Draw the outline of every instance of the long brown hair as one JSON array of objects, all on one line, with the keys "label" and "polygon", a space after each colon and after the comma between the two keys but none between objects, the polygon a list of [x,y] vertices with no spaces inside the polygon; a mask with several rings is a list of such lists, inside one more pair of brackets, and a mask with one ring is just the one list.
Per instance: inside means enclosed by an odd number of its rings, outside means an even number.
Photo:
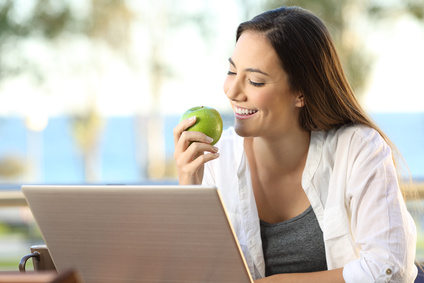
[{"label": "long brown hair", "polygon": [[280,62],[288,77],[290,88],[303,94],[304,106],[300,111],[300,124],[306,131],[328,130],[351,124],[364,125],[377,130],[391,148],[395,156],[394,160],[402,158],[394,145],[365,112],[358,102],[344,72],[333,41],[329,32],[322,20],[309,11],[299,7],[282,7],[262,13],[251,20],[240,24],[237,30],[236,41],[246,30],[260,33],[265,35],[279,56]]}]

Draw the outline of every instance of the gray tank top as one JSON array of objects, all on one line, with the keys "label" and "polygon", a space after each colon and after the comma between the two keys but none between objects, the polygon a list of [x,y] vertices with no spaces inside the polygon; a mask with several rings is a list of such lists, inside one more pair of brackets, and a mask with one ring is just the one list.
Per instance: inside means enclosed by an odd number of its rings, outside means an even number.
[{"label": "gray tank top", "polygon": [[266,269],[266,276],[283,273],[292,273],[309,272],[327,270],[325,250],[322,231],[319,226],[316,216],[311,206],[301,214],[289,220],[274,224],[267,223],[261,220],[260,221],[262,244]]}]

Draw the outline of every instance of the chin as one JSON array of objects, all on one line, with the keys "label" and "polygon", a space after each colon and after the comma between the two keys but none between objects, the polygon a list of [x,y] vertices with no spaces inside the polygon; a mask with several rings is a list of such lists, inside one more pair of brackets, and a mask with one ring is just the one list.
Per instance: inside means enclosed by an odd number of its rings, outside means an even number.
[{"label": "chin", "polygon": [[237,134],[238,135],[245,138],[249,137],[253,137],[254,136],[251,130],[247,129],[247,128],[237,124],[237,121],[234,127],[235,131]]}]

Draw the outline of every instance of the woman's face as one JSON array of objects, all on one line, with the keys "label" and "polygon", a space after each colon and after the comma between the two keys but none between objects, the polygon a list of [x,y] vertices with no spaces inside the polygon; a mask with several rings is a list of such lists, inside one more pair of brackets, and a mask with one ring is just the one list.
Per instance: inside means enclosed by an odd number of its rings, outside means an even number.
[{"label": "woman's face", "polygon": [[288,83],[288,76],[281,66],[278,56],[266,37],[262,34],[249,31],[245,31],[239,38],[236,45],[233,53],[229,60],[229,71],[224,84],[224,91],[229,99],[235,114],[235,130],[240,136],[247,137],[277,137],[300,128],[298,116],[299,116],[299,110],[303,105],[303,99],[300,94],[292,91]]}]

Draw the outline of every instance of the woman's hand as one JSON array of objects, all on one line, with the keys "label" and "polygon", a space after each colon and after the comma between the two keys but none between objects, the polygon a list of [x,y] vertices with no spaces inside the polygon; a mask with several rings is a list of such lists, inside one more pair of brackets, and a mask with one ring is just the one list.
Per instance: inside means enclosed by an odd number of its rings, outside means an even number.
[{"label": "woman's hand", "polygon": [[[176,162],[179,180],[179,185],[198,185],[202,183],[204,168],[204,164],[209,161],[219,157],[218,149],[210,144],[213,140],[211,138],[200,132],[190,131],[186,131],[190,126],[194,125],[196,121],[196,117],[192,117],[185,120],[178,124],[173,130],[175,150],[174,155]],[[206,154],[205,152],[210,152]]]}]

